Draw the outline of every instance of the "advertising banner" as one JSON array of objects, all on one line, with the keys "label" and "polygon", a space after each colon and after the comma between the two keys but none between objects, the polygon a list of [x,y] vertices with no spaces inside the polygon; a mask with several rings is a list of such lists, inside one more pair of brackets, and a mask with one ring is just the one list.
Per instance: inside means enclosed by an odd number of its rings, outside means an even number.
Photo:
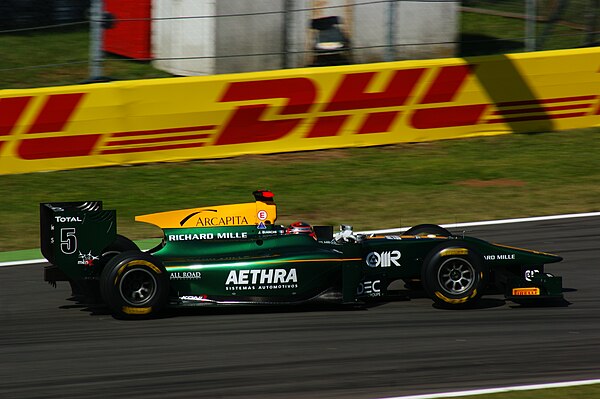
[{"label": "advertising banner", "polygon": [[238,74],[116,82],[35,89],[0,90],[0,174],[21,173],[123,164],[228,157],[241,155],[426,141],[521,132],[545,132],[599,125],[600,48],[470,58],[396,62],[333,67],[308,68]]}]

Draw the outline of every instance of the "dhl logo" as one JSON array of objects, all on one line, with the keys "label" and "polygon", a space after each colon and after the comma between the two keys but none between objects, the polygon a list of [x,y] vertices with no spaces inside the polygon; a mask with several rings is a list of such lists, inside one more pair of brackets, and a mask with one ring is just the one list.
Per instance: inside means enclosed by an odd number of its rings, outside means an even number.
[{"label": "dhl logo", "polygon": [[[97,155],[110,155],[253,143],[282,140],[292,134],[300,134],[302,139],[330,138],[346,134],[361,136],[382,133],[391,133],[400,127],[420,130],[496,124],[511,124],[530,121],[573,118],[599,114],[596,93],[587,95],[516,100],[510,102],[462,104],[456,100],[469,80],[474,78],[475,65],[452,65],[435,67],[404,69],[379,72],[366,71],[340,74],[331,90],[324,90],[317,79],[301,76],[262,80],[237,81],[226,83],[219,95],[215,96],[215,105],[230,105],[226,118],[211,124],[104,133],[83,132],[65,134],[66,126],[77,117],[77,112],[93,99],[94,92],[55,94],[39,97],[29,96],[0,98],[0,150],[9,141],[15,141],[14,153],[23,160],[36,160]],[[388,79],[374,91],[374,82],[381,82],[382,78]]]}]

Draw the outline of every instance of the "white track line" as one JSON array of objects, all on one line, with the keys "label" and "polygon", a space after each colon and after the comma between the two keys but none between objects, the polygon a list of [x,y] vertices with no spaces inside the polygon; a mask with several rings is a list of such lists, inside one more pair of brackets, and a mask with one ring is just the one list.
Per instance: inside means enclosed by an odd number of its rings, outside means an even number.
[{"label": "white track line", "polygon": [[14,261],[0,263],[0,267],[16,266],[20,265],[39,264],[45,263],[49,262],[45,259],[34,259],[34,260]]},{"label": "white track line", "polygon": [[594,379],[590,380],[586,380],[565,382],[542,384],[527,385],[507,387],[494,388],[452,392],[431,394],[416,395],[392,397],[381,398],[383,399],[430,399],[445,398],[491,394],[515,391],[537,390],[544,389],[549,389],[569,387],[587,385],[600,384],[600,379]]},{"label": "white track line", "polygon": [[[555,220],[590,217],[596,217],[600,216],[600,212],[592,212],[590,213],[566,214],[523,218],[509,219],[486,221],[461,223],[445,224],[440,226],[446,228],[452,228],[469,227],[482,226],[506,224],[530,222]],[[362,231],[356,233],[363,234],[383,234],[407,231],[411,227],[400,227],[402,228],[397,228],[382,230]]]},{"label": "white track line", "polygon": [[[440,225],[445,228],[452,228],[469,227],[506,224],[541,221],[555,220],[575,218],[594,217],[600,216],[600,212],[592,212],[590,213],[566,214],[524,218],[485,221],[449,224]],[[403,227],[399,228],[395,228],[382,230],[360,231],[355,233],[364,234],[376,234],[399,233],[407,230],[411,227]],[[46,259],[34,259],[36,260],[18,261],[0,263],[0,267],[22,265],[28,264],[45,263]]]}]

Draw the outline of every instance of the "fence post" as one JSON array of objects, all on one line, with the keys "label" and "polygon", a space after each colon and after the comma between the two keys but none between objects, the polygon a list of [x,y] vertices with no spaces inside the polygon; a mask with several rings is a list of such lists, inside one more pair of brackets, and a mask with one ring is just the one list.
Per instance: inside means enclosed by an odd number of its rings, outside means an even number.
[{"label": "fence post", "polygon": [[282,68],[285,69],[290,68],[291,63],[290,56],[290,36],[292,31],[291,26],[293,20],[292,16],[293,0],[285,0],[284,3],[283,31],[283,41],[282,45],[283,49],[282,64]]},{"label": "fence post", "polygon": [[103,9],[104,11],[103,0],[91,0],[90,11],[90,29],[89,72],[89,81],[96,81],[101,79],[103,75],[103,52],[102,48],[103,46]]},{"label": "fence post", "polygon": [[526,15],[525,32],[525,51],[536,51],[536,25],[537,21],[536,4],[536,0],[525,0]]},{"label": "fence post", "polygon": [[385,61],[395,61],[395,50],[394,46],[395,42],[395,37],[396,5],[397,7],[396,0],[389,0],[388,18],[387,45],[385,55]]},{"label": "fence post", "polygon": [[587,24],[586,23],[587,34],[584,43],[585,46],[594,46],[596,41],[598,24],[598,13],[600,9],[600,0],[591,0],[587,8],[587,16],[586,14]]}]

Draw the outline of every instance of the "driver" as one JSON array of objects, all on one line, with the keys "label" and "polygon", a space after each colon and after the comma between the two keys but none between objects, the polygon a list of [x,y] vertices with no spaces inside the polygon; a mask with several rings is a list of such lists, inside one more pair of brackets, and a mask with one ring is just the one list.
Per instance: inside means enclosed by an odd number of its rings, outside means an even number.
[{"label": "driver", "polygon": [[313,238],[313,239],[317,240],[317,237],[312,226],[309,224],[305,222],[301,221],[299,221],[292,223],[286,230],[286,234],[306,234]]}]

